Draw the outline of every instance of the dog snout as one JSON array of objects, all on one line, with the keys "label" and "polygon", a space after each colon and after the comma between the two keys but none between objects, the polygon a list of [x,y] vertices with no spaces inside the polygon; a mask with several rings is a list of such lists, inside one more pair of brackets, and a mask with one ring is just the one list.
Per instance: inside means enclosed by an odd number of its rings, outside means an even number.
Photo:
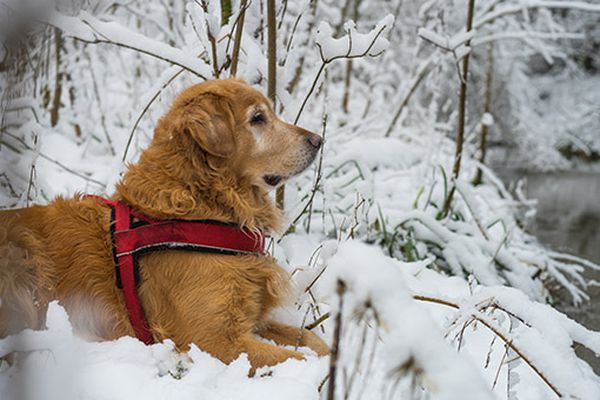
[{"label": "dog snout", "polygon": [[310,145],[317,149],[319,149],[321,146],[323,142],[323,141],[322,137],[316,134],[312,133],[308,133],[307,141],[311,144]]}]

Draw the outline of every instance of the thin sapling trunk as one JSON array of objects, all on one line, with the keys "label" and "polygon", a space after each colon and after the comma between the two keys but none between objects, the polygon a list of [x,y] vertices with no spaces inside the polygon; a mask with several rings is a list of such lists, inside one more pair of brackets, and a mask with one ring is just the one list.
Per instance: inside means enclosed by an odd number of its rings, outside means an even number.
[{"label": "thin sapling trunk", "polygon": [[[485,85],[484,104],[483,112],[484,118],[482,118],[480,133],[479,154],[479,161],[483,166],[485,163],[487,140],[487,136],[489,128],[489,123],[483,119],[490,113],[491,105],[492,84],[493,72],[493,43],[489,43],[487,51],[487,64]],[[478,167],[473,183],[475,185],[481,184],[482,180],[482,172],[481,167]]]},{"label": "thin sapling trunk", "polygon": [[234,39],[234,44],[232,53],[232,57],[230,73],[231,77],[235,77],[237,73],[237,69],[239,61],[239,54],[241,46],[245,16],[247,5],[247,0],[241,0],[240,4],[240,8],[238,20],[236,27]]},{"label": "thin sapling trunk", "polygon": [[[276,18],[275,0],[267,0],[267,36],[268,58],[268,96],[275,106],[276,101],[277,75],[277,61]],[[285,186],[280,186],[276,192],[276,203],[279,209],[284,209],[285,195]]]},{"label": "thin sapling trunk", "polygon": [[[458,179],[460,172],[463,147],[466,115],[467,87],[469,62],[470,58],[470,52],[464,56],[462,64],[462,72],[460,86],[458,127],[457,131],[455,156],[452,176],[454,180]],[[466,27],[466,32],[472,31],[475,0],[469,0]],[[446,199],[441,216],[445,217],[448,213],[451,207],[456,186],[454,184]],[[466,40],[465,46],[469,47],[471,40]]]}]

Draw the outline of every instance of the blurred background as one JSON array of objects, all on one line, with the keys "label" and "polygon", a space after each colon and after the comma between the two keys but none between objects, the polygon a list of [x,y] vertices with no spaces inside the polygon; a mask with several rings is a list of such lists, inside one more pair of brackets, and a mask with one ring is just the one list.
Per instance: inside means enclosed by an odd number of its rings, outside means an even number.
[{"label": "blurred background", "polygon": [[[506,285],[520,289],[533,299],[552,304],[589,328],[600,331],[600,158],[600,1],[444,0],[277,0],[274,4],[275,47],[269,44],[269,1],[87,0],[0,0],[0,111],[0,208],[12,208],[47,203],[56,196],[84,192],[109,194],[128,162],[134,162],[151,138],[154,125],[181,88],[212,78],[240,77],[269,95],[284,118],[326,136],[326,146],[317,167],[286,186],[282,202],[294,231],[329,238],[345,235],[378,245],[393,257],[406,262],[434,258],[431,269],[485,285]],[[483,235],[489,246],[436,244],[431,234],[404,222],[409,210],[419,210],[465,240]],[[599,374],[600,364],[591,353],[578,349]],[[515,259],[506,262],[495,259],[502,247]],[[494,270],[491,279],[481,272],[485,267]]]}]

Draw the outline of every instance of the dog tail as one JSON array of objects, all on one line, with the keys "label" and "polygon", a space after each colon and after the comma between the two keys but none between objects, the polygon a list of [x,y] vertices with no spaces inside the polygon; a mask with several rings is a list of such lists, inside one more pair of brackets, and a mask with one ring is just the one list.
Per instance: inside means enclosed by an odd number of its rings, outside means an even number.
[{"label": "dog tail", "polygon": [[32,233],[17,223],[17,217],[11,216],[3,216],[0,212],[0,338],[16,333],[25,328],[40,329],[45,322],[45,306],[36,298],[39,287],[38,260],[33,255],[37,241]]}]

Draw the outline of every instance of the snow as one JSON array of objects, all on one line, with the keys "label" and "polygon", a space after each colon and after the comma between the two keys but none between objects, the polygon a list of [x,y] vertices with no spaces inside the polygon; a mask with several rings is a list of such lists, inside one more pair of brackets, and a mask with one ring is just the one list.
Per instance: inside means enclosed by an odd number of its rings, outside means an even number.
[{"label": "snow", "polygon": [[420,26],[417,33],[420,37],[445,50],[453,51],[455,50],[469,41],[475,36],[476,32],[474,29],[468,32],[460,32],[456,34],[450,38],[439,34],[429,29]]},{"label": "snow", "polygon": [[[316,186],[315,166],[285,186],[289,224],[312,198],[310,210],[299,217],[293,232],[274,239],[272,253],[291,277],[295,290],[288,306],[275,310],[274,319],[300,327],[325,318],[314,330],[331,344],[337,313],[342,315],[336,398],[376,400],[384,398],[479,399],[554,399],[557,395],[593,400],[600,397],[600,379],[572,350],[578,344],[600,354],[600,334],[587,329],[550,306],[549,282],[560,285],[576,305],[588,299],[585,271],[600,269],[592,262],[546,249],[522,229],[520,213],[535,214],[535,203],[518,192],[515,198],[490,169],[475,160],[476,141],[465,144],[461,177],[450,179],[454,150],[456,60],[473,51],[469,96],[468,128],[484,126],[518,132],[528,154],[533,162],[556,165],[550,149],[566,128],[583,135],[576,144],[598,150],[594,127],[597,79],[582,79],[572,86],[554,77],[535,78],[524,73],[518,60],[523,43],[499,39],[519,39],[546,57],[557,57],[557,51],[542,39],[576,37],[546,15],[542,22],[520,14],[526,8],[563,7],[592,11],[598,7],[590,2],[535,1],[481,2],[472,32],[464,31],[464,8],[448,2],[407,3],[394,18],[391,4],[364,2],[356,21],[341,21],[338,7],[320,1],[313,17],[311,2],[287,2],[287,9],[279,11],[277,110],[289,117],[299,115],[300,105],[307,99],[302,115],[307,129],[325,134],[321,178]],[[57,127],[49,127],[49,109],[38,92],[54,88],[55,66],[50,65],[47,78],[25,70],[23,87],[2,107],[8,130],[0,136],[0,204],[5,208],[48,202],[55,196],[82,192],[109,195],[125,166],[121,160],[129,135],[134,132],[127,160],[133,163],[150,140],[155,123],[180,89],[212,75],[215,64],[226,77],[234,16],[226,26],[220,26],[220,2],[207,0],[207,13],[198,2],[174,3],[167,14],[161,2],[132,1],[136,15],[119,6],[100,12],[85,7],[69,16],[55,11],[44,20],[75,40],[65,40],[62,70],[67,75]],[[305,348],[306,361],[290,360],[247,377],[249,364],[244,354],[228,366],[194,346],[188,353],[178,353],[170,341],[147,346],[131,337],[95,344],[74,337],[66,314],[58,303],[50,304],[47,330],[25,331],[0,341],[0,357],[16,351],[18,364],[0,363],[0,398],[5,399],[220,399],[322,399],[326,390],[329,358],[318,358]],[[238,75],[264,91],[268,74],[262,2],[248,2]],[[479,111],[483,58],[478,44],[494,41],[496,80],[510,92],[511,110],[495,102],[489,114]],[[347,113],[341,110],[346,74],[346,58],[354,58]],[[453,185],[457,188],[451,214],[443,218],[440,209]],[[470,182],[476,168],[483,169],[483,184],[474,187]],[[405,113],[386,134],[391,118],[402,103]],[[288,87],[300,67],[299,82],[294,92]],[[344,282],[343,308],[337,290],[339,281]],[[214,60],[208,32],[217,40]],[[106,134],[112,141],[116,155],[110,155]],[[541,93],[550,90],[549,99],[541,99]],[[584,100],[572,102],[579,92]],[[565,113],[549,112],[564,107]]]},{"label": "snow", "polygon": [[184,68],[194,73],[200,77],[206,77],[211,75],[209,67],[198,58],[191,57],[181,50],[139,34],[126,28],[119,24],[114,22],[104,22],[99,20],[87,12],[82,11],[79,17],[66,17],[58,13],[52,14],[48,19],[48,23],[57,27],[68,26],[64,33],[80,40],[91,42],[99,41],[114,44],[139,51],[161,59],[167,60]]},{"label": "snow", "polygon": [[483,125],[484,125],[488,127],[492,126],[494,123],[494,119],[492,114],[488,113],[484,113],[481,119],[482,126]]},{"label": "snow", "polygon": [[[325,271],[313,287],[313,294],[331,314],[338,314],[336,288],[339,279],[346,285],[343,314],[354,315],[367,304],[376,312],[380,345],[376,358],[382,371],[402,371],[401,366],[408,365],[427,377],[422,383],[434,399],[497,399],[490,390],[488,376],[479,366],[471,352],[455,352],[444,338],[443,330],[450,332],[474,316],[502,333],[510,320],[523,319],[528,325],[519,323],[503,336],[521,350],[531,364],[543,372],[563,395],[592,400],[600,394],[600,381],[586,364],[576,357],[571,347],[574,340],[596,351],[600,351],[600,333],[589,331],[549,306],[532,302],[518,290],[504,287],[478,286],[474,290],[462,279],[445,277],[426,268],[431,261],[401,262],[383,254],[379,247],[351,240],[343,243],[330,239],[323,244],[312,272]],[[315,358],[306,348],[307,361],[290,360],[277,366],[260,369],[254,378],[247,378],[249,364],[244,354],[228,366],[195,347],[186,354],[177,353],[170,341],[147,346],[133,338],[125,337],[112,342],[90,343],[73,336],[67,315],[57,302],[49,306],[47,331],[27,331],[0,341],[0,356],[16,351],[23,355],[23,369],[5,365],[0,376],[0,393],[3,398],[10,398],[24,376],[35,381],[36,385],[27,385],[24,399],[34,399],[42,393],[49,398],[123,399],[138,396],[149,398],[187,398],[197,396],[208,399],[233,398],[255,399],[282,396],[292,399],[318,399],[317,388],[327,373],[328,360]],[[318,241],[306,235],[291,235],[281,247],[287,259],[300,261]],[[457,304],[458,309],[444,312],[446,323],[440,326],[441,319],[430,308],[440,306],[414,302],[413,295]],[[366,381],[369,398],[378,398],[385,390],[385,378],[376,374]],[[351,344],[344,341],[340,350],[341,366],[349,366],[355,356]],[[483,332],[472,331],[465,336],[465,347],[473,351],[472,345],[488,347],[490,342],[477,343]],[[499,306],[516,317],[507,319],[483,311],[490,305]],[[532,371],[526,363],[521,363],[510,372],[531,380]],[[314,280],[306,276],[295,282],[300,289]],[[501,346],[496,344],[494,362],[498,362]],[[547,388],[538,393],[549,393]]]},{"label": "snow", "polygon": [[445,49],[449,49],[449,38],[442,36],[431,30],[424,28],[419,28],[418,33],[419,36],[437,46]]},{"label": "snow", "polygon": [[94,33],[84,21],[79,18],[66,16],[59,13],[54,13],[47,17],[47,22],[52,25],[60,29],[65,34],[69,36],[76,37],[82,40],[91,42],[95,40],[96,36]]},{"label": "snow", "polygon": [[386,50],[389,45],[388,41],[385,37],[387,32],[394,26],[394,15],[387,15],[369,32],[365,34],[358,33],[355,25],[351,20],[344,25],[347,34],[340,38],[332,38],[333,30],[327,21],[321,21],[318,27],[316,37],[316,43],[318,44],[323,61],[327,61],[342,57],[354,57],[366,55],[372,56],[377,55]]},{"label": "snow", "polygon": [[[98,343],[88,343],[72,335],[66,312],[56,303],[51,303],[48,313],[48,330],[39,332],[24,331],[21,335],[0,341],[0,354],[4,355],[8,350],[27,351],[42,349],[24,357],[24,375],[15,374],[16,368],[3,365],[0,383],[0,396],[7,399],[22,390],[20,399],[105,399],[158,398],[185,399],[196,397],[210,400],[228,398],[262,399],[280,396],[291,399],[318,399],[316,390],[326,366],[326,359],[318,360],[309,354],[308,361],[290,360],[272,369],[258,370],[257,377],[268,372],[269,376],[253,378],[247,376],[249,365],[245,354],[227,366],[194,346],[185,356],[176,352],[171,341],[147,346],[133,338],[125,337],[112,342]],[[36,384],[19,381],[24,376]]]},{"label": "snow", "polygon": [[[318,283],[316,290],[324,296],[332,297],[336,292],[336,281],[342,278],[351,294],[345,304],[350,310],[357,309],[368,301],[376,311],[385,330],[381,332],[383,345],[381,350],[386,369],[393,370],[406,363],[412,356],[417,368],[422,368],[424,373],[429,378],[427,384],[435,398],[444,399],[482,399],[493,398],[483,380],[470,362],[460,357],[448,347],[442,336],[436,328],[435,322],[427,312],[424,306],[413,302],[410,294],[404,284],[403,270],[413,267],[393,260],[383,255],[381,249],[360,243],[347,242],[339,246],[334,255],[321,260],[326,264],[327,271]],[[469,391],[465,394],[464,387],[469,387]],[[335,304],[334,299],[330,299],[329,304]],[[448,373],[449,369],[455,372]]]},{"label": "snow", "polygon": [[577,1],[558,1],[536,0],[528,0],[517,5],[511,4],[506,5],[493,10],[482,16],[474,21],[474,27],[477,28],[487,23],[489,23],[502,16],[507,14],[523,12],[523,10],[548,7],[548,8],[563,9],[577,9],[585,11],[596,12],[600,12],[600,5],[589,2]]}]

